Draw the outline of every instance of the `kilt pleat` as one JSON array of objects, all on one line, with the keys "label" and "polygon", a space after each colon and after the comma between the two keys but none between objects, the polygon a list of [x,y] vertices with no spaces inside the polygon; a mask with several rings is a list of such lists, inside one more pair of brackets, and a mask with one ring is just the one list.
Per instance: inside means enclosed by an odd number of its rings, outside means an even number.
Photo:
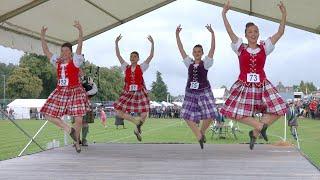
[{"label": "kilt pleat", "polygon": [[236,119],[240,119],[246,117],[251,117],[257,113],[267,113],[279,115],[284,115],[287,111],[287,106],[284,100],[282,99],[277,90],[269,80],[265,80],[264,85],[260,87],[254,86],[247,86],[242,82],[238,80],[233,85],[230,90],[230,94],[220,112],[227,117]]},{"label": "kilt pleat", "polygon": [[73,87],[57,87],[49,96],[46,102],[40,111],[42,113],[53,117],[60,118],[64,115],[77,116],[84,116],[90,109],[90,103],[86,94],[86,92],[83,87],[80,85],[79,86]]},{"label": "kilt pleat", "polygon": [[185,95],[185,96],[181,111],[181,118],[192,121],[197,122],[201,121],[199,120],[215,119],[216,115],[216,113],[215,100],[212,92],[210,88],[207,88],[202,90],[196,91],[190,91],[186,90]]},{"label": "kilt pleat", "polygon": [[126,91],[124,90],[121,94],[119,98],[114,104],[114,108],[117,110],[128,113],[134,112],[136,113],[149,112],[150,104],[150,102],[146,89],[140,89],[142,90],[134,91]]}]

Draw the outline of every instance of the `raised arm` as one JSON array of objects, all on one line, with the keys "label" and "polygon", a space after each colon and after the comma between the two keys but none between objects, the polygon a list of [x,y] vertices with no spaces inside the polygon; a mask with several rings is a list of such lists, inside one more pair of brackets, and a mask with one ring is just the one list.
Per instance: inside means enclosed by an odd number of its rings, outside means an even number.
[{"label": "raised arm", "polygon": [[46,32],[48,28],[43,26],[41,30],[41,40],[42,48],[44,53],[47,57],[49,60],[50,60],[53,54],[50,52],[46,41],[45,38]]},{"label": "raised arm", "polygon": [[215,35],[213,30],[211,26],[211,25],[212,24],[206,26],[206,27],[211,34],[211,47],[208,53],[208,57],[210,58],[214,58],[213,57],[215,50]]},{"label": "raised arm", "polygon": [[149,57],[146,59],[145,63],[149,64],[151,61],[154,55],[154,43],[153,39],[149,34],[148,39],[151,43],[151,49]]},{"label": "raised arm", "polygon": [[271,37],[271,41],[273,45],[275,45],[277,41],[281,38],[284,33],[285,29],[286,19],[287,15],[286,8],[281,0],[279,5],[278,3],[278,6],[282,14],[282,16],[278,31],[278,32]]},{"label": "raised arm", "polygon": [[233,31],[231,26],[226,16],[227,13],[230,8],[230,1],[228,0],[226,4],[225,4],[223,8],[222,15],[223,21],[228,34],[229,34],[230,40],[231,38],[232,43],[236,43],[238,40],[239,39]]},{"label": "raised arm", "polygon": [[180,24],[176,29],[176,39],[179,50],[182,57],[184,60],[187,56],[187,55],[183,47],[180,37],[180,35],[179,35],[182,29]]},{"label": "raised arm", "polygon": [[83,32],[81,24],[80,25],[79,21],[75,21],[73,26],[77,28],[79,32],[78,43],[78,45],[76,50],[76,54],[81,55],[82,55],[82,51],[83,37]]},{"label": "raised arm", "polygon": [[115,42],[116,54],[116,55],[120,63],[121,64],[125,63],[125,62],[120,53],[120,52],[119,48],[118,43],[122,37],[121,34],[116,38]]}]

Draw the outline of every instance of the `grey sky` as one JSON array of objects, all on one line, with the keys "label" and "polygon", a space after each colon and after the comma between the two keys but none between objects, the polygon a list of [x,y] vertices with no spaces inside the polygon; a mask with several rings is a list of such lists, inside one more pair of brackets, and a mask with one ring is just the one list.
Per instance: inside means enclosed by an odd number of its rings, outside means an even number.
[{"label": "grey sky", "polygon": [[[108,67],[120,64],[116,58],[114,48],[114,40],[120,33],[124,36],[120,42],[121,52],[124,58],[128,60],[130,52],[135,50],[139,52],[141,61],[145,59],[149,54],[150,44],[147,38],[149,34],[153,36],[155,43],[155,55],[150,67],[144,76],[149,89],[157,70],[161,72],[164,80],[167,84],[170,92],[174,95],[183,94],[187,77],[187,70],[182,62],[175,40],[175,29],[178,24],[182,24],[181,38],[187,53],[191,56],[192,47],[196,44],[202,44],[206,55],[210,45],[210,34],[205,27],[206,24],[212,24],[216,35],[216,49],[214,57],[215,62],[208,75],[212,86],[215,88],[224,85],[231,86],[236,79],[239,72],[237,56],[232,51],[230,45],[230,40],[224,28],[221,16],[221,8],[193,0],[180,0],[120,26],[86,41],[83,50],[86,59],[100,66]],[[320,80],[319,76],[320,60],[319,56],[320,48],[320,36],[287,26],[285,34],[276,45],[276,47],[272,54],[268,56],[265,68],[268,77],[275,85],[280,81],[287,85],[298,84],[301,80],[312,81],[320,88]],[[232,11],[227,14],[231,24],[236,34],[244,39],[244,28],[246,23],[251,21],[257,24],[260,30],[260,39],[263,40],[274,34],[278,28],[278,24]],[[17,63],[20,57],[23,53],[19,51],[6,48],[0,47],[0,61]]]}]

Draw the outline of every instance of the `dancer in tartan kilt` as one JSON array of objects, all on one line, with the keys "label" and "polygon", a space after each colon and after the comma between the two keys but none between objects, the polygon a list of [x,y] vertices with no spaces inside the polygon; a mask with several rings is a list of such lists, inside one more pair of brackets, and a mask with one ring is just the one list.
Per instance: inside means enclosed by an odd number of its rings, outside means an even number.
[{"label": "dancer in tartan kilt", "polygon": [[[190,58],[186,53],[183,47],[182,43],[180,39],[180,33],[182,29],[180,25],[176,28],[176,38],[178,47],[182,57],[184,63],[188,69],[188,79],[185,92],[185,96],[181,112],[181,117],[186,120],[186,122],[191,129],[198,140],[202,150],[205,142],[206,142],[205,133],[207,129],[210,125],[215,117],[216,112],[215,101],[207,75],[209,69],[213,64],[213,58],[215,47],[215,39],[214,32],[210,25],[205,26],[211,34],[211,47],[207,56],[202,60],[203,53],[203,49],[201,45],[196,45],[193,49],[193,53],[194,59]],[[204,120],[200,129],[196,126],[199,124],[200,120]]]},{"label": "dancer in tartan kilt", "polygon": [[[82,28],[79,22],[76,21],[74,25],[79,31],[78,46],[75,54],[72,54],[72,45],[69,43],[64,43],[61,47],[61,54],[59,55],[52,54],[49,50],[45,38],[45,36],[47,29],[46,27],[42,27],[41,34],[41,38],[42,46],[44,53],[48,58],[52,64],[56,67],[57,71],[57,75],[58,81],[56,89],[51,93],[43,107],[42,107],[40,112],[44,114],[46,119],[53,123],[57,126],[63,129],[64,131],[69,133],[72,138],[76,143],[75,148],[79,154],[81,150],[79,143],[79,137],[82,125],[82,117],[90,110],[90,106],[87,95],[85,90],[81,85],[79,76],[80,67],[84,60],[83,56],[81,55],[83,38],[82,32]],[[75,121],[74,128],[71,127],[60,119],[64,115],[68,115],[74,117]]]},{"label": "dancer in tartan kilt", "polygon": [[[141,134],[142,133],[141,128],[147,117],[149,110],[150,103],[147,91],[145,85],[143,77],[143,73],[147,70],[152,59],[154,54],[154,43],[152,37],[148,35],[148,39],[151,43],[151,51],[149,56],[142,64],[138,65],[139,58],[139,54],[135,51],[130,53],[130,60],[131,64],[130,65],[124,60],[120,54],[118,43],[122,37],[120,34],[116,39],[115,43],[116,49],[116,54],[118,59],[121,64],[121,68],[125,75],[125,83],[123,91],[120,96],[118,100],[114,103],[114,107],[118,115],[118,116],[135,124],[136,126],[134,133],[139,141],[143,140],[142,139]],[[137,113],[138,115],[137,117],[133,117],[130,113]]]},{"label": "dancer in tartan kilt", "polygon": [[[277,90],[267,78],[264,69],[266,58],[273,50],[277,41],[279,40],[284,33],[286,18],[286,8],[282,2],[278,5],[281,12],[282,16],[278,32],[266,40],[260,42],[260,44],[257,43],[259,36],[259,28],[253,23],[247,23],[245,31],[245,36],[248,40],[248,44],[244,44],[242,40],[235,35],[230,25],[226,16],[227,11],[230,9],[230,2],[228,1],[223,8],[222,15],[226,29],[232,41],[232,50],[238,55],[240,68],[240,74],[237,81],[233,85],[230,91],[230,95],[226,101],[221,111],[224,116],[238,121],[253,127],[255,129],[249,132],[250,143],[249,146],[252,151],[257,137],[261,134],[264,140],[268,141],[267,133],[266,133],[268,126],[269,126],[287,112],[287,106],[284,100],[280,96]],[[264,113],[261,122],[255,120],[254,115],[258,113]]]}]

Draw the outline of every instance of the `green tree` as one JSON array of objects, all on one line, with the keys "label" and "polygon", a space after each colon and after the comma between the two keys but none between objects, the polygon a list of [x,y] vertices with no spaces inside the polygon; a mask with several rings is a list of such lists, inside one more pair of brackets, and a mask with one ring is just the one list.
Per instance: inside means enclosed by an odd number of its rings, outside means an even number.
[{"label": "green tree", "polygon": [[152,99],[159,102],[161,101],[165,101],[167,100],[167,96],[168,92],[167,86],[164,82],[162,78],[161,73],[158,71],[157,70],[156,77],[156,81],[153,81],[152,84],[151,93],[154,98],[156,99]]},{"label": "green tree", "polygon": [[21,57],[19,66],[23,68],[27,68],[31,74],[36,76],[40,79],[41,79],[43,83],[42,86],[42,90],[40,94],[39,98],[47,98],[50,94],[55,88],[57,83],[56,73],[56,69],[49,61],[46,56],[43,56],[31,53],[32,54],[25,54]]},{"label": "green tree", "polygon": [[317,87],[312,83],[314,82],[307,82],[301,81],[299,87],[297,88],[305,94],[310,94],[312,92],[317,90]]},{"label": "green tree", "polygon": [[6,79],[7,82],[7,80],[16,66],[17,65],[11,64],[11,63],[7,65],[4,63],[0,63],[0,99],[2,99],[4,94],[3,95],[4,90],[3,92],[4,84],[4,75]]},{"label": "green tree", "polygon": [[306,93],[305,89],[306,91],[306,87],[304,81],[301,81],[299,87],[300,91],[304,92],[305,93]]},{"label": "green tree", "polygon": [[309,94],[317,90],[317,89],[313,83],[314,82],[307,82],[306,85],[306,91],[305,89],[307,95],[308,94]]},{"label": "green tree", "polygon": [[[0,108],[5,106],[9,101],[7,100],[8,98],[7,91],[7,87],[6,83],[4,83],[5,78],[6,80],[7,81],[10,76],[12,72],[17,66],[11,63],[10,62],[7,66],[5,63],[0,63],[0,100],[1,98],[0,104]],[[4,89],[5,87],[6,95],[5,100],[4,97]]]},{"label": "green tree", "polygon": [[295,91],[300,91],[300,86],[298,85],[293,85],[294,92]]},{"label": "green tree", "polygon": [[119,67],[113,67],[109,68],[100,68],[100,84],[99,91],[96,97],[98,100],[105,101],[113,101],[117,100],[123,88],[124,84],[124,78],[122,72]]},{"label": "green tree", "polygon": [[115,66],[115,67],[108,68],[104,67],[99,68],[99,79],[95,76],[96,74],[97,66],[91,63],[86,61],[82,67],[82,72],[83,70],[84,74],[94,78],[94,82],[96,83],[98,87],[98,91],[97,95],[93,97],[92,101],[113,101],[117,100],[120,94],[123,89],[124,83],[124,77],[120,68]]},{"label": "green tree", "polygon": [[25,68],[17,67],[19,68],[15,68],[11,75],[8,79],[7,84],[8,96],[11,98],[38,98],[42,90],[42,81],[36,76],[29,72],[29,69]]},{"label": "green tree", "polygon": [[1,74],[9,75],[14,69],[15,67],[16,69],[16,65],[13,65],[15,64],[10,63],[7,65],[4,63],[0,63],[0,70]]}]

